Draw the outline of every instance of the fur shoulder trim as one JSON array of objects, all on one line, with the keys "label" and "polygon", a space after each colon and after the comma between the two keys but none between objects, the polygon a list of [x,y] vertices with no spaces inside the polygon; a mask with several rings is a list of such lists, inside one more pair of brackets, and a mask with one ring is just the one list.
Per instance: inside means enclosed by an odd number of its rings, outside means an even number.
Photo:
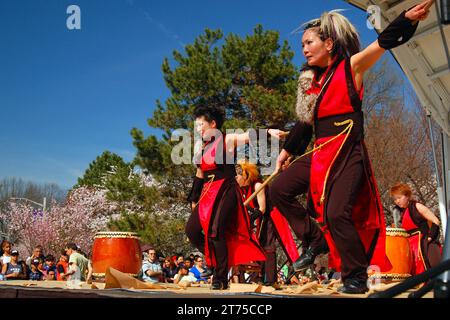
[{"label": "fur shoulder trim", "polygon": [[311,88],[311,84],[313,80],[314,76],[314,72],[311,70],[301,71],[298,82],[297,100],[296,105],[296,113],[300,121],[313,125],[314,111],[317,99],[318,94],[309,94],[305,92]]}]

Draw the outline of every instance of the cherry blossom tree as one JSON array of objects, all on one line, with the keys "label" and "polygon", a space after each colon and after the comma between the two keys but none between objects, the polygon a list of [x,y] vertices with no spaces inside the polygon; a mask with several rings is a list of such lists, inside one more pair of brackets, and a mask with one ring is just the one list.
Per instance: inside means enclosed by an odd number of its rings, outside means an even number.
[{"label": "cherry blossom tree", "polygon": [[96,232],[106,230],[107,224],[110,219],[116,212],[116,204],[106,199],[106,191],[94,188],[80,187],[70,192],[65,203],[61,205],[55,202],[52,202],[50,209],[44,212],[35,208],[28,204],[22,203],[9,202],[4,210],[0,211],[0,219],[4,221],[6,232],[10,239],[15,243],[26,249],[28,253],[22,252],[22,254],[29,254],[35,246],[39,244],[43,245],[47,253],[58,254],[67,242],[74,242],[80,246],[81,250],[87,253],[91,251],[94,236]]}]

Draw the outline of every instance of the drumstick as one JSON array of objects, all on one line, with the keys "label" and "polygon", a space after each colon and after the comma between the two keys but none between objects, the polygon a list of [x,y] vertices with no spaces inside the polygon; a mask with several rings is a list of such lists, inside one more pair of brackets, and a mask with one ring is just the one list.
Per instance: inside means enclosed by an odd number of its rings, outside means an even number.
[{"label": "drumstick", "polygon": [[425,5],[423,9],[426,11],[434,4],[435,0],[430,0],[427,5]]}]

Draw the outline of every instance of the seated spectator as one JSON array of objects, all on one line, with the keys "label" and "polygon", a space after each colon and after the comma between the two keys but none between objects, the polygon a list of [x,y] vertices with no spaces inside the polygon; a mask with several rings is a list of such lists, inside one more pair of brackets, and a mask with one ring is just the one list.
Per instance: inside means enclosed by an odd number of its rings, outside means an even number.
[{"label": "seated spectator", "polygon": [[48,270],[46,275],[45,280],[50,281],[55,281],[56,279],[56,275],[54,270]]},{"label": "seated spectator", "polygon": [[186,258],[184,262],[184,264],[189,270],[193,265],[193,263],[191,259],[190,258]]},{"label": "seated spectator", "polygon": [[67,280],[68,264],[69,257],[66,255],[64,249],[60,256],[59,260],[56,266],[56,269],[57,273],[56,273],[58,282],[59,281],[65,281]]},{"label": "seated spectator", "polygon": [[78,248],[76,244],[72,243],[68,243],[65,247],[65,251],[69,258],[69,269],[65,276],[70,276],[70,280],[75,280],[86,281],[89,270],[89,260],[78,252]]},{"label": "seated spectator", "polygon": [[179,268],[183,266],[184,266],[184,256],[180,255],[177,258],[176,262],[175,263],[177,267],[177,273],[179,269]]},{"label": "seated spectator", "polygon": [[193,262],[196,260],[196,256],[192,253],[189,255],[189,259]]},{"label": "seated spectator", "polygon": [[48,255],[45,259],[45,261],[43,267],[44,272],[43,272],[45,277],[47,276],[49,271],[54,271],[52,272],[56,273],[56,270],[55,259],[53,255]]},{"label": "seated spectator", "polygon": [[148,258],[147,260],[143,262],[142,268],[142,272],[143,274],[142,279],[147,282],[154,283],[160,282],[160,281],[162,277],[162,268],[158,258],[157,259],[156,251],[153,247],[148,250]]},{"label": "seated spectator", "polygon": [[33,259],[31,262],[31,265],[28,277],[29,277],[30,280],[42,280],[43,278],[43,274],[39,269],[39,265],[43,263],[41,261],[38,257],[37,259]]},{"label": "seated spectator", "polygon": [[26,263],[29,268],[31,268],[31,262],[35,259],[42,259],[40,260],[44,261],[45,257],[43,253],[43,248],[41,245],[37,245],[33,250],[32,255],[26,259]]},{"label": "seated spectator", "polygon": [[164,260],[163,265],[162,271],[163,273],[164,281],[169,283],[173,283],[174,279],[174,277],[177,273],[177,269],[175,264],[173,260],[169,257]]},{"label": "seated spectator", "polygon": [[43,259],[39,259],[38,269],[44,276],[45,279],[46,271],[44,268],[44,261]]},{"label": "seated spectator", "polygon": [[189,282],[194,283],[197,281],[196,277],[191,273],[190,273],[188,268],[185,266],[181,266],[179,269],[178,273],[175,275],[174,279],[174,283],[177,284],[185,282]]},{"label": "seated spectator", "polygon": [[26,279],[27,275],[26,274],[26,269],[24,264],[18,260],[19,258],[19,254],[17,250],[12,250],[11,253],[11,258],[9,262],[4,264],[3,264],[2,268],[2,272],[1,272],[6,280],[13,280]]},{"label": "seated spectator", "polygon": [[203,267],[203,258],[199,256],[196,257],[195,263],[193,267],[189,269],[190,273],[192,273],[195,277],[197,282],[202,282],[206,283],[208,282],[208,278],[201,277],[201,275],[205,270]]},{"label": "seated spectator", "polygon": [[6,240],[3,240],[1,244],[2,255],[0,257],[0,262],[2,266],[10,262],[11,260],[11,254],[12,246],[10,242]]}]

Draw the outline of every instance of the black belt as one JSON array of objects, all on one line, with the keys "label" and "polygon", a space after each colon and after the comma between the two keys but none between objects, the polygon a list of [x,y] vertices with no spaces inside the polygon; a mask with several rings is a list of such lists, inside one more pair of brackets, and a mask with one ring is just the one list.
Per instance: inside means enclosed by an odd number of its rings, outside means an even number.
[{"label": "black belt", "polygon": [[339,123],[350,119],[353,120],[353,126],[350,135],[357,141],[361,140],[364,135],[364,119],[363,112],[359,111],[354,113],[332,116],[324,118],[317,119],[315,122],[315,134],[317,139],[319,138],[335,136],[342,132],[345,126],[336,126],[335,123]]}]

